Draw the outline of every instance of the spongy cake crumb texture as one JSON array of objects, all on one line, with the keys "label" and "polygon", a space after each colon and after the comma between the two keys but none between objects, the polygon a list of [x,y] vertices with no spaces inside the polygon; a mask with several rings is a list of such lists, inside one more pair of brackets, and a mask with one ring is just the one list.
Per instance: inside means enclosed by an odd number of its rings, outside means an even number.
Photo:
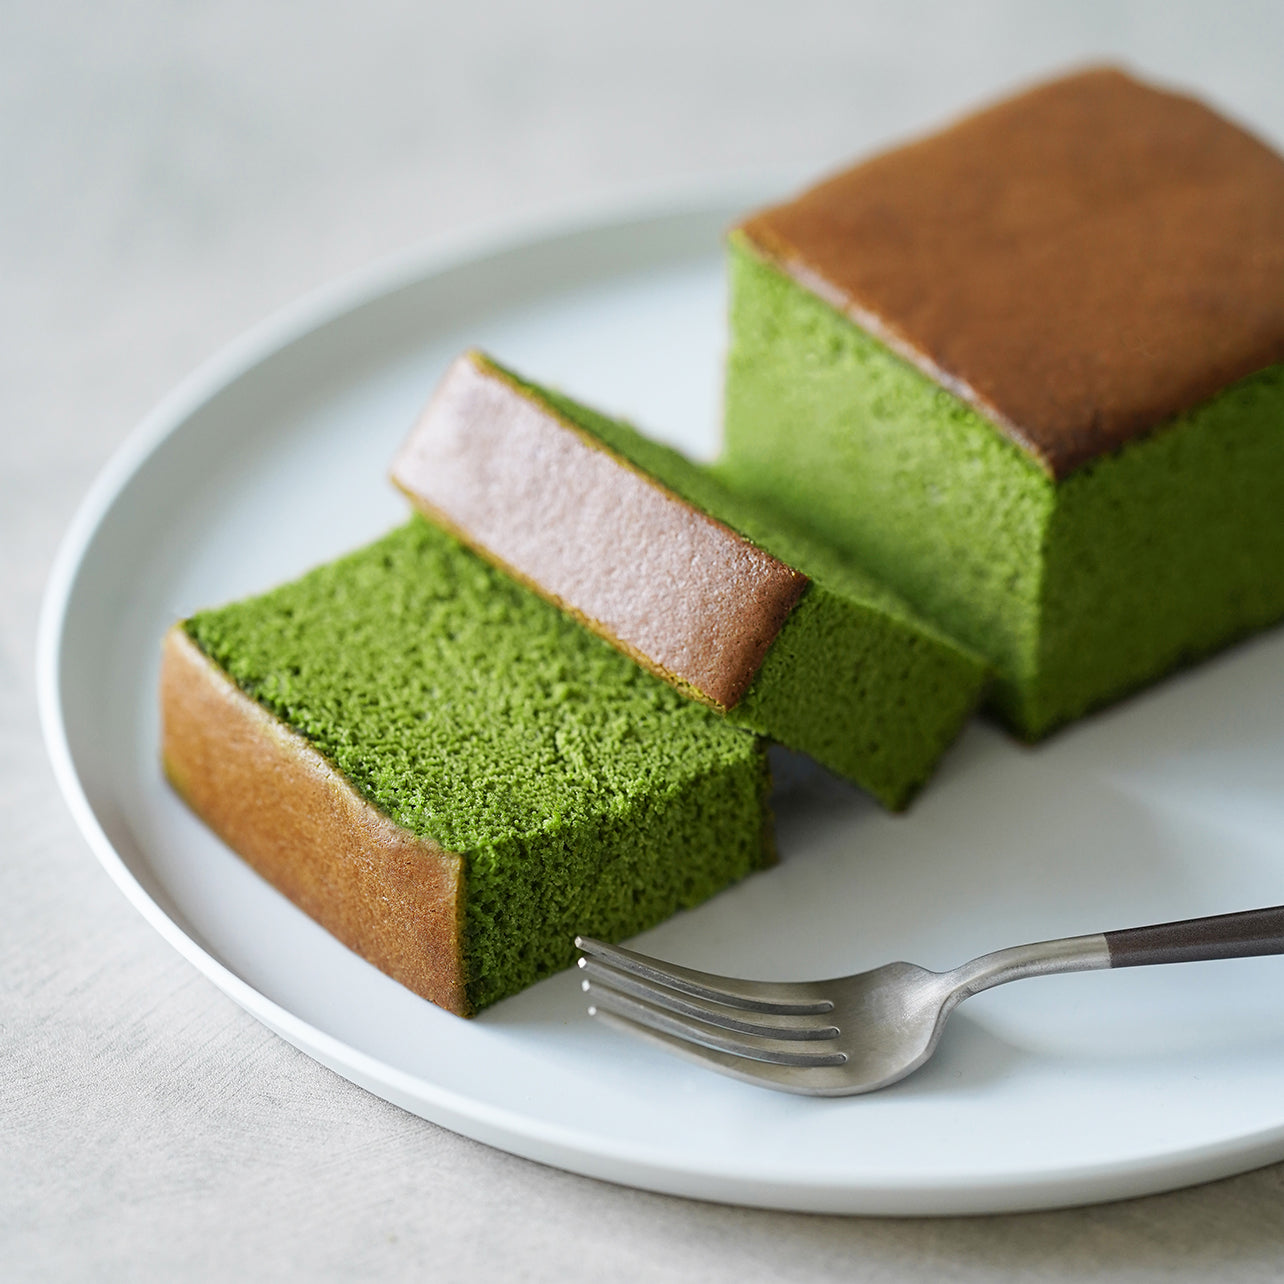
[{"label": "spongy cake crumb texture", "polygon": [[197,615],[185,624],[189,636],[246,693],[312,744],[368,800],[402,827],[465,858],[464,950],[470,1001],[479,1008],[572,961],[574,933],[625,937],[701,900],[770,859],[766,764],[761,743],[673,691],[418,518],[381,540],[263,596]]}]

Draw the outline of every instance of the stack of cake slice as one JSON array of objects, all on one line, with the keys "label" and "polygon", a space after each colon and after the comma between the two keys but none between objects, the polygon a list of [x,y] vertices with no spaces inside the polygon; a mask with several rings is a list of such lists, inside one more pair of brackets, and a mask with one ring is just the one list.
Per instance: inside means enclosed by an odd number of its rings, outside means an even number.
[{"label": "stack of cake slice", "polygon": [[426,515],[366,548],[260,597],[196,614],[166,638],[161,686],[165,770],[183,798],[251,865],[344,943],[414,991],[452,1011],[467,1015],[570,963],[576,933],[623,940],[773,860],[765,736],[805,750],[899,808],[922,783],[979,699],[985,665],[815,541],[739,499],[706,470],[573,402],[528,384],[475,354],[458,359],[394,463],[393,476]]},{"label": "stack of cake slice", "polygon": [[1030,739],[1284,612],[1284,160],[1197,103],[1097,70],[1040,88],[748,219],[731,237],[732,323],[723,461],[710,470],[474,352],[457,360],[393,464],[393,477],[422,514],[378,543],[259,598],[198,614],[167,637],[162,688],[165,768],[182,795],[250,864],[352,948],[434,1003],[467,1014],[570,962],[575,933],[619,939],[699,901],[773,857],[764,737],[800,749],[898,809],[920,788],[981,695],[992,665],[996,708]]}]

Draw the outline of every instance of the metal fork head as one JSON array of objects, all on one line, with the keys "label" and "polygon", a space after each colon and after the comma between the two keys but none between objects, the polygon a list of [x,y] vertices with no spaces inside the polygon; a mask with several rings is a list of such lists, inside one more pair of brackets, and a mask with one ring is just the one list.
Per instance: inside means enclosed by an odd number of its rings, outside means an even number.
[{"label": "metal fork head", "polygon": [[584,957],[579,962],[592,1015],[675,1053],[742,1080],[803,1095],[838,1096],[872,1091],[904,1077],[928,1059],[937,1044],[955,988],[946,977],[906,963],[895,963],[865,973],[829,981],[792,983],[747,981],[681,968],[587,938],[576,938]]}]

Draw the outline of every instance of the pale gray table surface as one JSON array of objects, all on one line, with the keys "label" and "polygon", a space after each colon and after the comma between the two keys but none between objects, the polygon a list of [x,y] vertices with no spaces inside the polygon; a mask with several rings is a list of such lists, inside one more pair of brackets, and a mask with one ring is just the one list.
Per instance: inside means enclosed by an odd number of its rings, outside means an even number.
[{"label": "pale gray table surface", "polygon": [[712,1206],[618,1188],[515,1159],[416,1119],[346,1083],[267,1032],[179,959],[122,900],[78,836],[45,763],[32,692],[34,629],[41,589],[59,538],[87,484],[135,422],[192,367],[255,321],[311,288],[421,240],[757,174],[818,171],[1045,71],[1103,55],[1200,90],[1271,139],[1284,144],[1284,6],[1274,3],[856,5],[815,0],[717,5],[691,0],[624,6],[563,0],[498,5],[193,3],[52,4],[10,0],[0,8],[0,608],[0,1277],[7,1279],[447,1278],[697,1280],[1279,1279],[1284,1276],[1284,1169],[1276,1167],[1194,1190],[1112,1206],[1018,1217],[904,1221],[813,1217]]}]

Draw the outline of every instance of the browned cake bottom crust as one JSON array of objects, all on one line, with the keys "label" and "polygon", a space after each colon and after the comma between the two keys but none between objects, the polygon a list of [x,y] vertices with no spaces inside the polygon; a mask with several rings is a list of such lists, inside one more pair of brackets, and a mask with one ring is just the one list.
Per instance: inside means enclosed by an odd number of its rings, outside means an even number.
[{"label": "browned cake bottom crust", "polygon": [[415,993],[455,1013],[468,1016],[462,953],[463,865],[461,857],[404,830],[371,805],[306,742],[242,692],[176,625],[164,639],[160,688],[163,766],[172,784],[201,819],[258,872],[337,939]]}]

